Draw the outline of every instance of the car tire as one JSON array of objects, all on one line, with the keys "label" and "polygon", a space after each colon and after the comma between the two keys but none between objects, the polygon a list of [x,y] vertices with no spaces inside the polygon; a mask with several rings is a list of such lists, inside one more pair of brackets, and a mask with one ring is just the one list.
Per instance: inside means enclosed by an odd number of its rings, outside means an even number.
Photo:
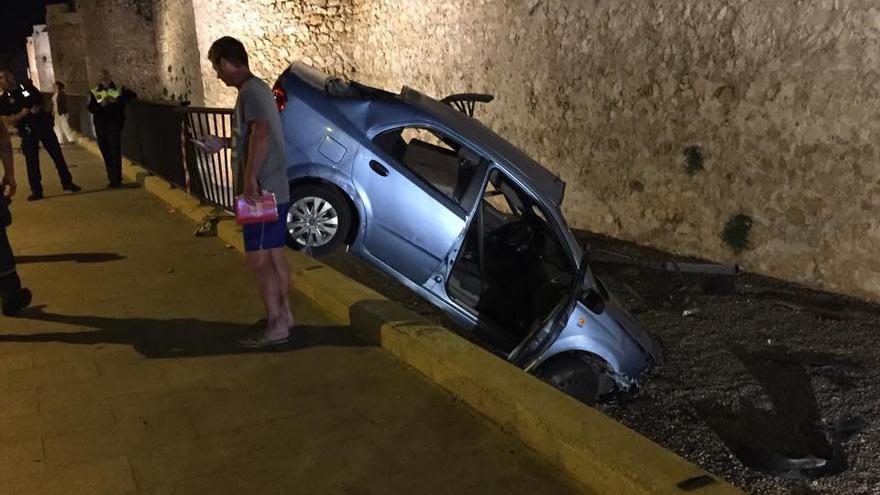
[{"label": "car tire", "polygon": [[570,396],[589,405],[595,405],[600,398],[601,390],[606,388],[607,378],[598,363],[589,356],[571,355],[563,355],[551,358],[547,363],[540,366],[536,374],[540,378]]},{"label": "car tire", "polygon": [[351,229],[352,213],[349,203],[341,192],[335,186],[318,184],[292,186],[286,219],[287,241],[289,247],[295,250],[308,252],[315,257],[323,256],[331,253],[345,243]]}]

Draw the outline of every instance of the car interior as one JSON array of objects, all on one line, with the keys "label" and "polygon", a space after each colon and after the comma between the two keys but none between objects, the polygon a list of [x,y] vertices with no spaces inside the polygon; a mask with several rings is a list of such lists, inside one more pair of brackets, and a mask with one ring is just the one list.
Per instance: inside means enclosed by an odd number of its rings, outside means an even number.
[{"label": "car interior", "polygon": [[426,129],[416,128],[400,128],[378,135],[373,142],[392,157],[439,191],[460,205],[467,189],[482,159],[455,141]]},{"label": "car interior", "polygon": [[524,339],[535,325],[546,319],[557,305],[567,296],[576,276],[576,269],[553,223],[549,222],[532,197],[497,170],[493,170],[490,174],[477,211],[468,228],[463,246],[448,278],[447,291],[449,295],[478,314],[482,326],[497,329],[505,350],[510,351]]}]

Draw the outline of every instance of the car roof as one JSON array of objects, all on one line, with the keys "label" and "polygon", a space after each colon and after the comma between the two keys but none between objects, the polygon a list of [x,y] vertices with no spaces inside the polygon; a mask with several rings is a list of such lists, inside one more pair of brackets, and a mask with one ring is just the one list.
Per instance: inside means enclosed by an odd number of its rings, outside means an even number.
[{"label": "car roof", "polygon": [[406,87],[397,95],[387,91],[367,86],[357,82],[329,76],[310,66],[300,63],[293,63],[288,71],[305,83],[328,97],[344,99],[398,101],[417,110],[428,118],[462,135],[500,160],[503,167],[517,172],[529,181],[548,200],[559,208],[564,196],[565,184],[562,180],[516,147],[501,137],[478,120],[412,88]]}]

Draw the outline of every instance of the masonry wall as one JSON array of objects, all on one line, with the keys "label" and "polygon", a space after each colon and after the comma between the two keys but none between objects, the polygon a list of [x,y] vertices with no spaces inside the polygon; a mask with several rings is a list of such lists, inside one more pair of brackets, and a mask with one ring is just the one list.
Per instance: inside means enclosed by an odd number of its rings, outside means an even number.
[{"label": "masonry wall", "polygon": [[[873,2],[856,0],[845,2],[656,1],[626,0],[582,2],[578,8],[568,1],[524,2],[363,2],[354,19],[356,29],[350,52],[364,79],[392,88],[406,82],[438,95],[464,90],[487,91],[498,96],[483,115],[487,123],[561,176],[568,184],[564,213],[574,226],[675,251],[744,265],[749,269],[826,288],[877,298],[880,294],[880,257],[875,248],[880,237],[880,149],[878,42],[880,18]],[[752,248],[737,257],[719,238],[727,220],[741,212],[754,218]],[[704,170],[692,176],[685,173],[685,149],[697,145],[704,155]]]},{"label": "masonry wall", "polygon": [[82,20],[82,30],[87,57],[86,64],[90,87],[96,85],[102,69],[108,69],[116,82],[131,88],[143,98],[157,99],[163,96],[163,80],[160,76],[160,58],[157,46],[158,32],[153,7],[153,0],[79,0],[76,5]]},{"label": "masonry wall", "polygon": [[198,42],[206,103],[211,106],[233,106],[235,99],[235,91],[224,86],[217,78],[207,57],[211,42],[222,36],[232,36],[241,40],[249,50],[251,70],[271,85],[291,61],[299,60],[340,74],[347,68],[350,73],[355,67],[344,53],[342,39],[355,28],[350,19],[353,9],[350,2],[339,0],[256,0],[245,5],[235,0],[192,0],[195,16],[198,21]]},{"label": "masonry wall", "polygon": [[157,32],[157,49],[159,60],[158,65],[162,99],[188,101],[195,105],[204,105],[204,88],[200,64],[200,56],[194,13],[191,0],[156,0],[154,7],[154,15]]},{"label": "masonry wall", "polygon": [[34,35],[29,39],[29,43],[33,43],[36,71],[37,71],[36,78],[39,82],[39,88],[45,92],[52,92],[55,78],[51,54],[50,44],[45,25],[34,26]]},{"label": "masonry wall", "polygon": [[26,41],[26,49],[28,61],[28,71],[29,77],[38,89],[40,88],[39,73],[36,61],[36,53],[34,41],[32,37],[28,37]]},{"label": "masonry wall", "polygon": [[[422,0],[192,0],[206,104],[230,106],[235,92],[221,86],[205,58],[210,41],[226,33],[242,39],[251,52],[253,70],[271,83],[293,58],[395,91],[406,83],[437,97],[458,91],[492,92],[497,99],[477,113],[482,120],[568,182],[564,212],[572,226],[721,262],[738,262],[747,269],[832,290],[880,300],[880,254],[874,249],[880,239],[880,118],[880,71],[880,11],[873,0],[815,0],[810,2],[727,0],[595,0],[576,2],[557,0]],[[753,218],[750,248],[737,255],[720,239],[725,223],[739,212]],[[696,173],[685,173],[688,162]]]},{"label": "masonry wall", "polygon": [[67,5],[49,5],[47,9],[47,29],[55,78],[65,82],[68,93],[76,93],[83,94],[87,92],[89,87],[86,63],[86,51],[82,27],[82,20],[79,13],[69,12]]}]

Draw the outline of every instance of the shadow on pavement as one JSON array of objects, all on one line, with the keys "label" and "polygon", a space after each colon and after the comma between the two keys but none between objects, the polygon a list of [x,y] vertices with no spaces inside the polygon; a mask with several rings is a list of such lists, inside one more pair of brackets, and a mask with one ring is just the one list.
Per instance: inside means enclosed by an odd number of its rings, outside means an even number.
[{"label": "shadow on pavement", "polygon": [[118,188],[110,188],[84,189],[78,192],[65,192],[49,195],[45,195],[41,201],[44,201],[48,199],[77,196],[99,193],[110,193],[116,191],[130,189],[137,189],[141,187],[138,183],[124,183]]},{"label": "shadow on pavement", "polygon": [[811,479],[839,474],[848,468],[842,444],[847,438],[828,431],[821,426],[821,415],[809,371],[829,367],[850,368],[856,366],[834,355],[812,352],[792,352],[778,346],[759,351],[751,351],[739,346],[730,348],[759,384],[769,400],[769,407],[759,404],[759,399],[742,401],[735,408],[712,400],[701,400],[694,405],[700,416],[715,432],[745,466],[784,478],[806,478]]},{"label": "shadow on pavement", "polygon": [[52,332],[33,334],[0,334],[0,342],[55,342],[90,345],[103,344],[129,344],[147,358],[189,357],[261,352],[288,352],[318,346],[360,347],[368,345],[355,337],[349,327],[337,326],[297,326],[293,328],[290,339],[287,343],[256,351],[244,351],[235,347],[235,341],[254,329],[254,325],[211,321],[188,318],[166,319],[134,318],[116,318],[96,316],[63,315],[44,312],[38,308],[32,308],[19,317],[92,328],[96,330],[69,332]]},{"label": "shadow on pavement", "polygon": [[17,264],[55,262],[74,261],[78,263],[96,263],[122,260],[126,257],[113,253],[63,253],[59,254],[39,255],[22,255],[15,258]]}]

